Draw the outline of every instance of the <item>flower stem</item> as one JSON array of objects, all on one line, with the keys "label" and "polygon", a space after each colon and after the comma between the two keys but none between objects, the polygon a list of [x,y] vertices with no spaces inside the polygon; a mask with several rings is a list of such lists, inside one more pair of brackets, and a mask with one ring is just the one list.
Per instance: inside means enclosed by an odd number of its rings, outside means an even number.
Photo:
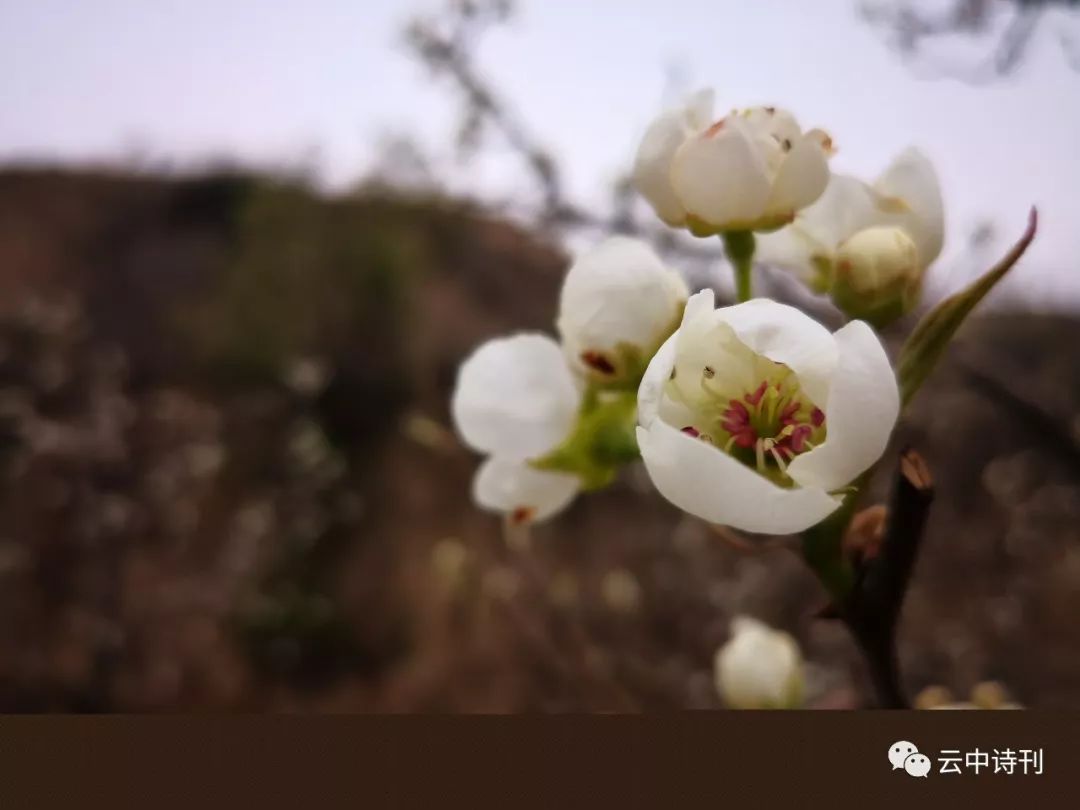
[{"label": "flower stem", "polygon": [[739,303],[750,300],[752,296],[752,278],[753,258],[755,250],[755,238],[752,231],[729,231],[722,235],[726,253],[734,271],[736,291],[736,298]]},{"label": "flower stem", "polygon": [[843,555],[842,548],[843,537],[854,513],[857,493],[853,493],[846,498],[844,504],[826,520],[803,533],[802,538],[803,557],[825,588],[834,606],[843,606],[847,601],[854,583],[854,573]]}]

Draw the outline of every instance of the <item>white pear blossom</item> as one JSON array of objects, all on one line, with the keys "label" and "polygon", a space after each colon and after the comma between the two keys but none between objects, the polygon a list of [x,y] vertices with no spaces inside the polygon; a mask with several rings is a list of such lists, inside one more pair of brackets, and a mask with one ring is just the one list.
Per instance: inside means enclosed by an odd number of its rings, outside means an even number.
[{"label": "white pear blossom", "polygon": [[490,457],[482,464],[473,481],[473,498],[479,505],[487,510],[507,515],[514,524],[521,524],[545,520],[556,514],[569,505],[580,489],[580,482],[577,476],[535,469],[526,462],[495,457]]},{"label": "white pear blossom", "polygon": [[754,107],[714,119],[712,91],[702,91],[691,97],[683,107],[665,112],[648,127],[636,155],[633,175],[636,186],[662,220],[674,227],[686,227],[698,236],[737,230],[769,230],[790,222],[797,211],[813,203],[825,190],[829,177],[827,159],[832,150],[830,137],[820,130],[802,131],[792,114],[776,107]]},{"label": "white pear blossom", "polygon": [[473,497],[484,508],[505,514],[516,524],[548,518],[567,506],[581,486],[577,476],[535,469],[527,463],[550,452],[570,434],[576,422],[582,395],[557,341],[538,333],[522,333],[494,339],[479,346],[461,366],[451,404],[452,417],[461,437],[471,448],[490,456],[478,471],[473,483]]},{"label": "white pear blossom", "polygon": [[748,531],[779,534],[803,531],[821,521],[841,504],[839,492],[881,456],[899,413],[898,386],[884,350],[870,326],[855,320],[833,334],[799,310],[764,298],[714,310],[714,293],[708,289],[689,298],[680,328],[662,345],[647,369],[638,392],[638,443],[648,473],[660,493],[678,507],[708,521]]},{"label": "white pear blossom", "polygon": [[729,707],[739,709],[766,709],[795,708],[801,705],[803,689],[802,658],[797,644],[791,636],[752,618],[741,616],[732,621],[732,637],[718,652],[715,659],[715,676],[718,692]]},{"label": "white pear blossom", "polygon": [[848,175],[833,175],[823,195],[813,205],[800,212],[791,225],[757,240],[757,259],[787,268],[820,292],[828,291],[839,280],[862,292],[885,289],[891,285],[906,287],[908,295],[915,294],[927,267],[940,255],[944,237],[944,210],[938,178],[932,164],[918,149],[910,148],[901,153],[871,185]]},{"label": "white pear blossom", "polygon": [[643,241],[616,235],[581,255],[570,267],[562,287],[557,325],[570,360],[583,373],[602,382],[630,378],[635,384],[649,358],[677,326],[689,292],[685,283],[677,272],[666,267],[653,250]]}]

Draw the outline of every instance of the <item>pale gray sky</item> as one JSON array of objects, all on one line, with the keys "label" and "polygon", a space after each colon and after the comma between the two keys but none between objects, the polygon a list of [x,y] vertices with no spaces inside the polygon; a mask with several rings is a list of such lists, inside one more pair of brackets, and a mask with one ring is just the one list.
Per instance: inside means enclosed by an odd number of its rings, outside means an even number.
[{"label": "pale gray sky", "polygon": [[[805,126],[820,126],[832,133],[840,149],[834,169],[871,176],[909,142],[921,146],[939,166],[948,209],[950,244],[940,270],[948,273],[968,231],[983,218],[993,219],[1003,237],[1020,233],[1029,203],[1041,207],[1043,230],[1013,288],[1025,288],[1038,303],[1080,304],[1080,75],[1066,69],[1051,25],[1044,26],[1029,59],[1014,76],[977,88],[952,79],[921,80],[883,44],[880,33],[856,18],[854,0],[594,0],[588,3],[524,0],[515,22],[485,39],[478,58],[561,161],[572,190],[581,200],[601,199],[609,181],[628,165],[641,132],[662,102],[667,67],[678,64],[688,87],[715,86],[721,108],[769,102],[793,109]],[[400,26],[417,9],[437,7],[435,1],[327,0],[188,0],[0,1],[0,161],[30,158],[101,159],[137,151],[182,162],[225,153],[258,162],[299,163],[315,152],[322,176],[335,186],[357,178],[368,167],[381,136],[394,132],[410,133],[438,159],[451,161],[454,106],[450,95],[432,81],[401,47]],[[519,185],[521,168],[496,153],[468,170],[448,168],[452,188],[490,198]]]}]

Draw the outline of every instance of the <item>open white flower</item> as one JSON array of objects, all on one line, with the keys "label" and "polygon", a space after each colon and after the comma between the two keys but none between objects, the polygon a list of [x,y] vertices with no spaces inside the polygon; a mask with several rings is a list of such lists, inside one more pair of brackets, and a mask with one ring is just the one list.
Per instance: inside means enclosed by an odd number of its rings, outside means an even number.
[{"label": "open white flower", "polygon": [[754,619],[740,616],[732,621],[732,637],[718,652],[715,659],[715,675],[718,692],[729,707],[739,709],[765,709],[796,708],[801,704],[803,687],[802,658],[797,644],[791,636]]},{"label": "open white flower", "polygon": [[918,293],[926,269],[941,253],[944,236],[944,210],[938,179],[932,164],[918,149],[910,148],[899,154],[872,185],[849,176],[833,175],[823,195],[813,205],[800,212],[791,225],[757,240],[757,259],[787,268],[821,293],[840,287],[842,293],[869,301],[893,295],[906,295],[909,306]]},{"label": "open white flower", "polygon": [[493,457],[485,460],[473,479],[473,499],[484,509],[506,515],[515,525],[544,520],[556,514],[569,505],[580,489],[580,482],[577,476],[535,469],[526,462]]},{"label": "open white flower", "polygon": [[577,476],[534,469],[527,462],[545,455],[559,445],[572,431],[577,419],[582,395],[558,343],[543,334],[523,333],[488,341],[476,349],[461,366],[451,404],[452,417],[462,439],[473,449],[491,456],[479,469],[473,484],[474,499],[484,508],[506,514],[517,524],[549,517],[568,505],[580,487]]},{"label": "open white flower", "polygon": [[770,230],[791,221],[797,211],[814,202],[823,193],[829,178],[827,159],[831,151],[831,139],[821,130],[802,131],[791,113],[774,107],[757,107],[734,112],[718,120],[713,117],[713,92],[704,90],[694,95],[683,107],[663,113],[648,127],[636,155],[633,176],[638,189],[665,223],[704,236],[735,230]]},{"label": "open white flower", "polygon": [[686,284],[677,272],[666,267],[652,249],[642,241],[618,235],[608,239],[579,257],[570,268],[562,286],[557,327],[570,360],[584,373],[600,382],[631,379],[635,384],[649,358],[677,326],[688,294]]},{"label": "open white flower", "polygon": [[887,356],[874,332],[863,322],[855,320],[833,334],[795,308],[761,298],[727,308],[714,309],[714,293],[708,289],[689,298],[680,328],[665,342],[648,367],[638,392],[638,444],[649,475],[660,493],[678,507],[708,521],[752,532],[789,533],[802,531],[820,522],[841,504],[836,493],[881,457],[899,413],[899,393]]}]

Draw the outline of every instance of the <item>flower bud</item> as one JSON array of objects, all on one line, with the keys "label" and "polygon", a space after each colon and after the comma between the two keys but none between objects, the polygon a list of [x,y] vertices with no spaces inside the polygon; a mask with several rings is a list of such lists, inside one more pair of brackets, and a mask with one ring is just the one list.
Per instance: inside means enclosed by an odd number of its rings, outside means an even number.
[{"label": "flower bud", "polygon": [[837,306],[850,317],[865,320],[878,327],[886,325],[907,312],[917,303],[925,267],[921,264],[916,244],[904,229],[897,226],[874,226],[859,231],[839,245],[836,256],[830,293]]},{"label": "flower bud", "polygon": [[740,709],[796,708],[802,704],[803,683],[802,660],[796,641],[786,633],[772,629],[760,621],[746,617],[736,617],[732,623],[732,637],[717,653],[715,664],[716,685],[721,696],[729,707]]},{"label": "flower bud", "polygon": [[932,685],[926,687],[918,693],[914,699],[913,704],[914,708],[922,710],[936,709],[954,704],[955,698],[952,692],[944,686],[938,685]]},{"label": "flower bud", "polygon": [[646,243],[618,235],[608,239],[578,258],[569,269],[561,291],[558,328],[571,363],[591,381],[607,386],[636,387],[647,364],[656,350],[678,326],[689,291],[680,275],[667,267]]},{"label": "flower bud", "polygon": [[1019,708],[1018,704],[1012,701],[1004,685],[995,681],[986,681],[976,684],[971,690],[971,702],[981,709],[1008,709]]},{"label": "flower bud", "polygon": [[937,174],[929,159],[918,150],[910,148],[900,153],[873,183],[833,173],[824,193],[810,206],[798,212],[792,225],[758,237],[756,260],[786,269],[800,277],[815,293],[831,292],[835,302],[849,315],[882,326],[914,307],[919,295],[923,275],[941,253],[945,227],[943,201]]}]

